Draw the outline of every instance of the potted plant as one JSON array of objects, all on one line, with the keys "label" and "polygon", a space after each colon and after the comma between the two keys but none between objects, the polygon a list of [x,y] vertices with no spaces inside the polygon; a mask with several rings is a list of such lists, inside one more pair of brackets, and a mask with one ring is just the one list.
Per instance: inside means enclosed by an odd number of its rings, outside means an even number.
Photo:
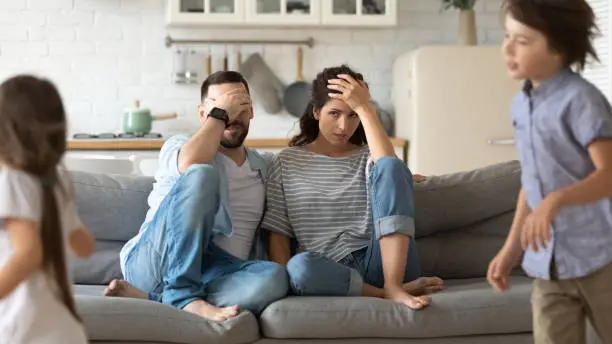
[{"label": "potted plant", "polygon": [[474,6],[477,0],[442,0],[443,10],[456,9],[460,11],[459,18],[459,38],[458,43],[464,45],[476,45],[478,40],[477,38],[476,19],[474,10]]}]

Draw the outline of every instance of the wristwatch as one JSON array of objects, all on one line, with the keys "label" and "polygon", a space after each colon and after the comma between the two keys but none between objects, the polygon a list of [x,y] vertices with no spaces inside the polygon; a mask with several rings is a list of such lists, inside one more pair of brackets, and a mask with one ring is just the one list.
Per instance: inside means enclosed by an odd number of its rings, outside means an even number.
[{"label": "wristwatch", "polygon": [[229,117],[226,111],[220,108],[214,107],[209,113],[207,117],[212,117],[220,120],[224,122],[226,126],[228,125],[229,121]]}]

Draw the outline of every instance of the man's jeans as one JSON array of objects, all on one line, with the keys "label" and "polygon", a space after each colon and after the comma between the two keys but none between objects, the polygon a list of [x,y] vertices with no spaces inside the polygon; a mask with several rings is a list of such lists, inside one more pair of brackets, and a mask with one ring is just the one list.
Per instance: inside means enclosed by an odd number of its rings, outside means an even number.
[{"label": "man's jeans", "polygon": [[193,165],[182,175],[164,199],[151,222],[147,225],[139,241],[128,255],[125,265],[125,277],[128,282],[149,293],[149,298],[181,309],[194,300],[202,299],[218,307],[235,305],[259,315],[267,305],[286,296],[288,292],[288,278],[286,270],[278,264],[265,261],[244,261],[229,254],[215,245],[213,241],[214,219],[220,204],[219,175],[211,165]]},{"label": "man's jeans", "polygon": [[420,263],[414,240],[414,208],[412,175],[404,163],[398,159],[389,157],[380,158],[373,166],[369,178],[369,192],[371,199],[374,226],[370,245],[366,248],[353,252],[338,262],[333,261],[319,254],[310,252],[301,253],[293,257],[287,265],[293,295],[311,296],[357,296],[362,295],[364,282],[379,288],[384,287],[384,278],[379,240],[381,236],[397,233],[407,234],[411,237],[404,278],[404,282],[415,280],[421,275]]}]

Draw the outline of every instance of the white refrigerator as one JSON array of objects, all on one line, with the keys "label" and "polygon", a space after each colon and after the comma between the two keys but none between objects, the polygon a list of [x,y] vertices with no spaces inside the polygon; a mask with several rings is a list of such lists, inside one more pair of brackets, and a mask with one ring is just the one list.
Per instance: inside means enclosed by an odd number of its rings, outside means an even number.
[{"label": "white refrigerator", "polygon": [[509,79],[499,46],[433,46],[421,48],[398,57],[393,66],[393,97],[396,125],[396,137],[409,139],[408,164],[413,172],[428,175],[458,172],[518,158],[513,138],[513,128],[510,113],[511,100],[521,88],[522,83]]}]

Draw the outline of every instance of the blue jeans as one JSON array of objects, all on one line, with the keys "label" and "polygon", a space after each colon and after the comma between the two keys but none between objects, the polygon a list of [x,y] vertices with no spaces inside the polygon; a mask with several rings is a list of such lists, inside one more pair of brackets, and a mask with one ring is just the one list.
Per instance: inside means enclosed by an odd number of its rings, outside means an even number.
[{"label": "blue jeans", "polygon": [[287,266],[292,291],[294,295],[311,296],[358,296],[362,295],[364,283],[380,288],[384,287],[384,278],[379,239],[383,236],[395,233],[401,233],[410,236],[410,242],[403,282],[408,282],[416,279],[421,276],[420,262],[414,239],[414,207],[412,174],[404,163],[397,158],[383,157],[373,165],[369,178],[369,192],[371,199],[374,228],[369,246],[348,255],[338,262],[333,261],[319,254],[310,252],[298,254],[291,258]]},{"label": "blue jeans", "polygon": [[244,261],[228,253],[215,245],[213,241],[214,219],[220,204],[219,175],[211,165],[193,165],[179,179],[164,199],[151,222],[144,228],[141,238],[129,254],[125,264],[125,276],[126,280],[149,294],[149,298],[181,309],[194,300],[201,299],[219,307],[235,305],[259,315],[267,305],[286,296],[289,288],[287,272],[281,265],[266,261]]}]

